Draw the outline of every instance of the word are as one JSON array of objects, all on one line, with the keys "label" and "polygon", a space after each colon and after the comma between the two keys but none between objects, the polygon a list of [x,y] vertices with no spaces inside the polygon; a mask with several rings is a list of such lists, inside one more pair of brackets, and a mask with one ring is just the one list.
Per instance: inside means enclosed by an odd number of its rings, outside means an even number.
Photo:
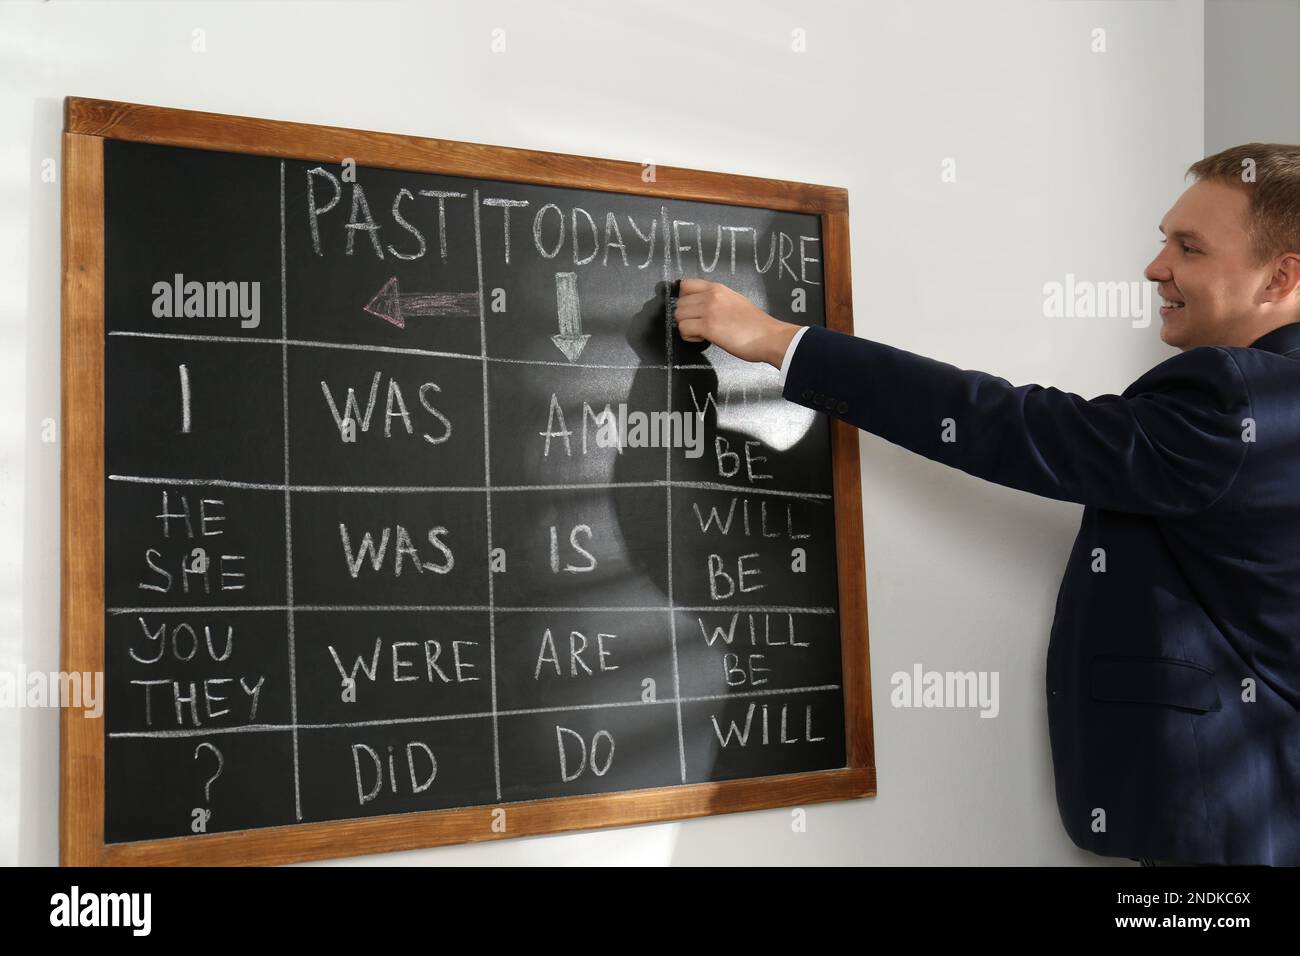
[{"label": "word are", "polygon": [[[570,677],[578,677],[580,671],[587,676],[595,675],[592,667],[583,656],[589,649],[590,639],[580,631],[571,630],[568,637],[567,668]],[[534,673],[534,680],[540,679],[544,666],[558,677],[563,677],[561,656],[550,628],[546,628],[540,642],[539,652]],[[608,661],[612,651],[605,646],[606,639],[613,641],[618,635],[610,633],[596,633],[595,638],[595,647],[592,660],[598,670],[602,672],[620,669]]]}]

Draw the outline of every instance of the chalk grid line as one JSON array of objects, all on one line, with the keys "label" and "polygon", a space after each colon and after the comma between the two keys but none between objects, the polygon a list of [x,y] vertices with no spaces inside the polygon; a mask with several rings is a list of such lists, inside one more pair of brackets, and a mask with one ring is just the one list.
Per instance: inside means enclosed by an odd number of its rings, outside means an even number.
[{"label": "chalk grid line", "polygon": [[[831,607],[775,605],[719,605],[697,606],[636,605],[517,606],[501,605],[494,603],[490,605],[311,605],[295,604],[295,612],[354,612],[365,611],[388,612],[424,612],[435,611],[458,612],[500,612],[523,613],[550,612],[656,612],[681,611],[689,613],[744,613],[835,614],[838,609]],[[209,605],[169,606],[124,606],[106,608],[110,615],[158,613],[230,613],[287,611],[287,605]]]},{"label": "chalk grid line", "polygon": [[[380,352],[425,357],[449,358],[481,362],[484,358],[481,354],[415,348],[402,346],[385,346],[366,343],[349,343],[302,339],[288,339],[286,344],[296,347]],[[280,344],[281,339],[264,336],[239,336],[135,331],[131,330],[117,330],[107,333],[111,336],[192,341],[233,344]],[[533,365],[573,368],[636,371],[665,369],[667,365],[646,363],[628,364],[608,364],[487,356],[486,361],[490,363]],[[676,370],[718,370],[718,366],[710,363],[675,364]],[[770,375],[761,367],[758,372],[777,381],[776,370],[772,369]]]},{"label": "chalk grid line", "polygon": [[480,329],[480,345],[482,369],[483,409],[484,480],[486,515],[489,646],[489,658],[491,685],[494,784],[497,802],[502,799],[500,763],[499,726],[497,714],[497,698],[495,640],[494,577],[492,563],[493,538],[492,533],[489,420],[489,373],[483,275],[481,230],[479,210],[479,190],[474,188],[474,234],[478,283],[478,298]]},{"label": "chalk grid line", "polygon": [[257,724],[204,728],[176,728],[161,730],[110,732],[109,737],[132,737],[145,738],[186,737],[237,733],[343,729],[493,718],[494,722],[500,717],[631,707],[646,707],[687,704],[822,692],[840,691],[841,684],[823,684],[786,688],[759,689],[719,694],[623,701],[506,709],[500,709],[494,704],[491,710],[484,711],[340,722],[292,722],[288,724]]},{"label": "chalk grid line", "polygon": [[[493,485],[490,490],[494,492],[563,491],[611,490],[625,488],[682,487],[745,495],[760,494],[814,501],[829,501],[834,497],[828,493],[805,492],[745,487],[716,482],[653,479],[655,480],[590,483],[511,485]],[[462,485],[444,486],[430,485],[408,486],[360,485],[304,485],[288,486],[296,493],[449,493],[453,492],[480,493],[488,491],[489,487],[478,485]],[[238,490],[281,491],[286,485],[275,483],[264,483],[194,477],[165,477],[110,474],[107,479],[125,483],[233,488]]]},{"label": "chalk grid line", "polygon": [[285,555],[287,635],[291,719],[294,725],[292,737],[295,816],[297,820],[302,821],[301,792],[296,691],[296,661],[292,550],[290,471],[287,300],[287,254],[285,176],[286,165],[283,159],[280,163],[280,272],[283,432]]},{"label": "chalk grid line", "polygon": [[[665,477],[667,540],[667,599],[669,611],[671,652],[676,710],[676,717],[681,781],[685,784],[687,777],[683,725],[680,696],[681,692],[679,665],[676,644],[676,614],[674,609],[673,578],[672,444],[666,448],[666,472]],[[671,300],[670,260],[667,242],[665,240],[663,262],[666,380],[665,409],[672,411],[672,378],[673,332],[668,306]],[[666,238],[668,226],[666,206],[661,205],[661,220]]]}]

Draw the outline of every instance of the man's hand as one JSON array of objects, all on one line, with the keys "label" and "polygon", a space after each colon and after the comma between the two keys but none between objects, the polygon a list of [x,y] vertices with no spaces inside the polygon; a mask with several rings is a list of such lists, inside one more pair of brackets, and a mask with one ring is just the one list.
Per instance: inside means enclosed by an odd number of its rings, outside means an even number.
[{"label": "man's hand", "polygon": [[683,278],[680,282],[676,318],[679,333],[684,340],[694,342],[707,341],[746,361],[768,363],[779,369],[790,341],[800,327],[796,324],[781,321],[762,311],[743,295],[722,284],[697,278]]}]

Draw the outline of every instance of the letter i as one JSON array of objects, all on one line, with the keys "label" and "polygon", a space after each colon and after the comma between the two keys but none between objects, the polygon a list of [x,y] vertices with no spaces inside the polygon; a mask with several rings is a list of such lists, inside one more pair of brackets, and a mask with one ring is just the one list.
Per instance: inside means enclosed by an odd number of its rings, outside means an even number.
[{"label": "letter i", "polygon": [[181,432],[187,434],[191,432],[190,382],[187,365],[181,363],[178,367],[182,409]]}]

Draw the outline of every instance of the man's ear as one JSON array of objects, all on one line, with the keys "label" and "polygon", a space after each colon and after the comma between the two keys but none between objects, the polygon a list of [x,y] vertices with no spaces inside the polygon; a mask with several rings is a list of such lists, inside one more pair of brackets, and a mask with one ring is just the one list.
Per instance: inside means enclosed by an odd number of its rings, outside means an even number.
[{"label": "man's ear", "polygon": [[1286,253],[1281,256],[1276,265],[1269,283],[1264,290],[1267,294],[1270,301],[1284,301],[1292,296],[1300,285],[1300,253]]}]

